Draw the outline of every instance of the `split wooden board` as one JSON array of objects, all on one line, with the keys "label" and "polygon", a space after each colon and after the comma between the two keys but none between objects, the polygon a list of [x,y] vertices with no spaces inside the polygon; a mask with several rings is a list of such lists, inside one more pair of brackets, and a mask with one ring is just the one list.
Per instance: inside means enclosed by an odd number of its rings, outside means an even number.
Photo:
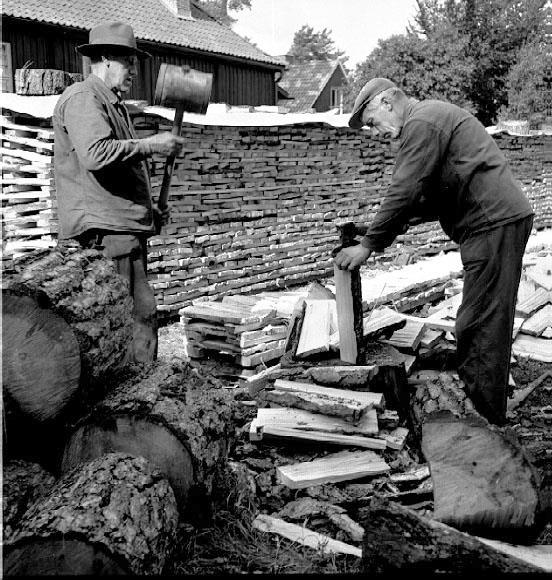
[{"label": "split wooden board", "polygon": [[371,451],[344,451],[311,461],[277,467],[276,471],[281,482],[292,489],[301,489],[312,486],[354,480],[386,473],[390,470],[389,466],[382,457]]},{"label": "split wooden board", "polygon": [[263,514],[259,514],[253,522],[253,527],[258,530],[279,535],[299,544],[330,554],[337,553],[354,555],[360,558],[363,554],[361,549],[300,526],[286,522],[282,519]]},{"label": "split wooden board", "polygon": [[282,426],[307,431],[317,431],[325,433],[336,433],[369,436],[373,436],[377,435],[379,431],[377,415],[376,409],[369,409],[356,424],[338,418],[293,408],[282,407],[280,408],[259,408],[257,414],[256,425],[266,427],[267,425],[276,426]]},{"label": "split wooden board", "polygon": [[305,431],[301,429],[295,429],[290,427],[269,425],[265,426],[257,424],[256,419],[251,422],[249,434],[250,441],[261,441],[266,436],[285,439],[312,441],[323,443],[332,444],[378,450],[382,450],[387,447],[386,440],[356,435],[352,435],[314,431]]},{"label": "split wooden board", "polygon": [[305,311],[299,340],[295,356],[298,358],[304,358],[313,354],[321,353],[329,351],[332,313],[332,309],[331,304],[336,301],[314,299],[312,300],[305,300]]},{"label": "split wooden board", "polygon": [[523,334],[519,334],[513,343],[512,347],[512,351],[514,355],[539,361],[550,363],[552,363],[552,340],[545,338],[535,337]]}]

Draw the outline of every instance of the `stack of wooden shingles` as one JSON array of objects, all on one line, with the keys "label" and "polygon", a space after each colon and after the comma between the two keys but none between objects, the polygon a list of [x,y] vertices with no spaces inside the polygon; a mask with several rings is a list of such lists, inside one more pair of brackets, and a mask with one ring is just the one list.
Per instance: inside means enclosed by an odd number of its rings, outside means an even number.
[{"label": "stack of wooden shingles", "polygon": [[512,348],[515,355],[529,358],[547,363],[552,363],[552,254],[530,259],[524,271],[523,279],[520,284],[516,309],[517,315],[524,318]]},{"label": "stack of wooden shingles", "polygon": [[9,260],[34,249],[54,246],[57,232],[57,220],[53,166],[54,135],[52,127],[29,123],[37,120],[32,118],[24,124],[13,121],[11,117],[1,116],[0,121],[2,132],[2,162],[2,224],[3,260]]},{"label": "stack of wooden shingles", "polygon": [[[514,323],[514,339],[512,347],[512,355],[552,364],[552,254],[539,256],[531,256],[526,260],[518,293]],[[455,353],[455,323],[457,312],[462,300],[462,283],[458,281],[444,291],[450,296],[427,310],[428,317],[401,314],[406,321],[405,326],[395,332],[386,342],[402,351],[422,358],[433,356],[441,352]]]},{"label": "stack of wooden shingles", "polygon": [[284,353],[288,330],[288,321],[296,302],[306,293],[299,290],[294,292],[266,293],[253,296],[224,296],[222,301],[212,302],[205,301],[183,308],[180,312],[184,330],[187,355],[191,358],[211,358],[228,359],[240,368],[241,376],[246,377],[255,373],[255,368],[280,358]]}]

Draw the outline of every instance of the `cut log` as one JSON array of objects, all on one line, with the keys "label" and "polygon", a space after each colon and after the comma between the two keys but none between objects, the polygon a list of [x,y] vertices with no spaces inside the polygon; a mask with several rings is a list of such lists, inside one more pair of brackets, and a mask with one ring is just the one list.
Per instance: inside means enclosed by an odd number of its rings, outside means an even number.
[{"label": "cut log", "polygon": [[543,572],[542,568],[516,557],[508,555],[491,547],[474,537],[441,523],[422,516],[413,510],[382,498],[374,498],[368,508],[362,508],[360,522],[364,529],[364,537],[362,551],[362,567],[365,574],[377,573],[390,574],[398,571],[428,573],[450,573],[456,575],[470,573],[528,573]]},{"label": "cut log", "polygon": [[334,278],[336,290],[337,317],[339,332],[339,340],[340,358],[345,362],[356,364],[364,364],[363,328],[362,301],[362,294],[360,274],[358,268],[352,271],[342,270],[334,264]]},{"label": "cut log", "polygon": [[57,482],[46,497],[35,503],[26,513],[16,531],[4,547],[4,571],[6,575],[53,575],[160,574],[175,544],[178,515],[174,494],[168,483],[144,458],[118,453],[110,453],[94,461],[80,466],[68,473]]},{"label": "cut log", "polygon": [[458,528],[472,531],[485,530],[485,534],[501,535],[506,530],[512,533],[517,530],[527,534],[534,528],[539,511],[539,484],[537,472],[513,434],[490,424],[476,412],[462,388],[462,383],[449,374],[440,373],[425,381],[421,381],[412,399],[412,416],[417,434],[421,433],[421,449],[430,467],[434,490],[434,511],[436,519]]},{"label": "cut log", "polygon": [[77,393],[81,402],[101,396],[106,380],[125,366],[125,355],[132,336],[132,302],[126,281],[117,274],[113,262],[94,250],[83,250],[74,246],[63,246],[49,251],[39,251],[14,263],[14,272],[4,272],[2,284],[3,292],[2,359],[4,394],[13,408],[39,422],[54,420],[60,415]]},{"label": "cut log", "polygon": [[292,489],[300,489],[312,486],[353,480],[383,474],[389,471],[389,466],[382,457],[371,451],[362,451],[356,452],[344,451],[311,461],[277,467],[276,471],[281,482]]},{"label": "cut log", "polygon": [[60,94],[69,86],[75,82],[84,80],[82,74],[78,73],[69,73],[62,70],[48,69],[21,68],[15,70],[15,83],[16,93],[20,95],[53,95]]},{"label": "cut log", "polygon": [[66,472],[81,462],[90,461],[112,450],[144,457],[169,480],[182,513],[195,512],[195,518],[209,515],[210,506],[209,501],[216,480],[226,463],[228,446],[232,430],[230,394],[211,379],[191,366],[175,360],[172,364],[160,362],[142,370],[140,374],[119,385],[111,394],[96,405],[89,414],[77,422],[71,432],[63,454],[62,471]]},{"label": "cut log", "polygon": [[359,557],[362,555],[360,549],[303,527],[282,520],[268,515],[259,514],[253,522],[253,527],[259,531],[273,533],[281,536],[299,544],[309,547],[327,554],[350,554]]},{"label": "cut log", "polygon": [[2,522],[4,540],[8,540],[11,536],[19,523],[23,515],[32,504],[48,492],[56,479],[38,464],[20,460],[11,460],[3,463],[2,498],[3,518]]}]

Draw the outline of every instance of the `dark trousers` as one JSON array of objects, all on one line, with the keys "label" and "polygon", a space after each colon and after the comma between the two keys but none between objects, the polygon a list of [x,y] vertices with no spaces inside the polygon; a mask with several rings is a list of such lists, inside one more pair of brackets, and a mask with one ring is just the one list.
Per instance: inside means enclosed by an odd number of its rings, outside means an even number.
[{"label": "dark trousers", "polygon": [[533,216],[471,236],[459,246],[464,270],[463,300],[457,314],[456,330],[458,373],[477,411],[492,423],[499,425],[505,424],[514,316],[518,289],[521,276],[523,254],[532,228]]},{"label": "dark trousers", "polygon": [[141,236],[122,234],[113,234],[90,231],[80,236],[79,241],[85,247],[97,247],[108,257],[112,259],[119,274],[129,282],[130,294],[134,301],[134,310],[133,341],[128,350],[127,355],[128,362],[135,362],[144,363],[156,360],[158,347],[158,332],[157,309],[154,292],[147,280],[147,268],[146,239]]}]

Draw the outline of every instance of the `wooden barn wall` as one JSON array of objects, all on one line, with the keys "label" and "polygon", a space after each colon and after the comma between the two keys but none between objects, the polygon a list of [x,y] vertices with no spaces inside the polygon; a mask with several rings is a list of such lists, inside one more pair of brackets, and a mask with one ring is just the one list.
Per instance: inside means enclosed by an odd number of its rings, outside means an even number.
[{"label": "wooden barn wall", "polygon": [[[185,65],[204,72],[209,72],[214,75],[211,102],[222,102],[232,105],[276,105],[275,74],[273,70],[261,67],[229,62],[212,57],[192,54],[183,50],[171,49],[151,43],[139,43],[139,47],[151,53],[153,58],[140,62],[139,77],[126,98],[146,100],[153,105],[156,80],[161,63]],[[82,72],[82,58],[75,50],[76,46],[88,42],[88,32],[66,29],[62,27],[23,21],[6,17],[3,21],[3,41],[11,44],[13,71],[24,66],[29,61],[34,68],[52,68],[64,70],[68,72]]]},{"label": "wooden barn wall", "polygon": [[87,42],[89,34],[85,31],[68,30],[62,27],[46,25],[30,22],[23,22],[19,20],[3,16],[2,23],[2,31],[3,41],[11,44],[12,66],[13,71],[24,66],[29,61],[34,68],[53,68],[73,72],[82,72],[82,58],[75,50],[76,46]]},{"label": "wooden barn wall", "polygon": [[321,112],[328,111],[331,107],[331,89],[337,87],[345,85],[346,81],[343,76],[342,72],[338,69],[336,69],[328,82],[320,94],[314,105],[315,111]]}]

